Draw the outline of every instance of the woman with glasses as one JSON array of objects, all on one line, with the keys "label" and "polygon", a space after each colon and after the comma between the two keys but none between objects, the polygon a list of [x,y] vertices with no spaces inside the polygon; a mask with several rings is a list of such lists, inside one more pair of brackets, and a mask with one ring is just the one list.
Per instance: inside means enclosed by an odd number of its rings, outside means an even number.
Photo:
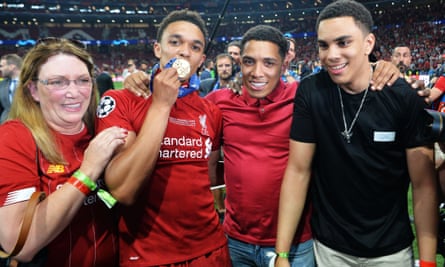
[{"label": "woman with glasses", "polygon": [[78,267],[97,266],[117,266],[117,240],[113,215],[111,208],[114,204],[112,196],[103,188],[103,183],[98,179],[116,148],[125,142],[127,131],[117,127],[108,128],[93,138],[97,93],[96,86],[92,79],[94,65],[91,56],[80,44],[70,40],[51,38],[42,41],[29,51],[24,60],[16,93],[8,120],[0,128],[0,241],[0,247],[7,252],[11,252],[19,235],[20,227],[31,194],[36,191],[44,191],[47,197],[38,204],[33,216],[28,236],[22,249],[14,258],[20,262],[38,261],[43,258],[44,264],[39,266],[74,266]]}]

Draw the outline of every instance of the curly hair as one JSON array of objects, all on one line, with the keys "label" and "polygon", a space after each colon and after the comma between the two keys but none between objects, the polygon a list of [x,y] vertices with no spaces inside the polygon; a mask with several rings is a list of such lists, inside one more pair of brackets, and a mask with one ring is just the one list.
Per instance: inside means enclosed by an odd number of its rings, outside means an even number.
[{"label": "curly hair", "polygon": [[205,22],[199,14],[198,12],[185,9],[184,10],[180,10],[174,11],[170,13],[161,21],[157,34],[157,42],[161,42],[161,39],[164,32],[167,27],[172,23],[179,21],[186,21],[191,23],[197,26],[201,31],[203,33],[206,44],[207,44],[208,40],[208,33]]}]

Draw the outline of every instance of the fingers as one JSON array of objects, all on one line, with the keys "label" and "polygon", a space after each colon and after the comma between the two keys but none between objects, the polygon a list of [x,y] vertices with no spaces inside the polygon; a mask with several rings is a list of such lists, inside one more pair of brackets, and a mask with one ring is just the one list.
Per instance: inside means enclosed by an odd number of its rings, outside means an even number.
[{"label": "fingers", "polygon": [[425,87],[425,84],[423,80],[418,80],[414,78],[409,77],[405,77],[405,80],[410,84],[412,89],[417,90],[417,92],[419,96],[424,97],[425,102],[429,105],[432,101],[431,97],[430,99],[431,92],[432,90],[428,88]]},{"label": "fingers", "polygon": [[171,106],[175,103],[179,93],[179,88],[181,85],[176,69],[172,68],[167,68],[169,69],[165,69],[154,77],[153,86],[153,103],[161,104]]},{"label": "fingers", "polygon": [[84,158],[82,164],[82,169],[87,173],[91,174],[91,178],[95,180],[100,175],[116,149],[117,148],[125,143],[125,140],[128,135],[128,131],[125,129],[117,127],[111,127],[101,132],[92,139],[84,153]]},{"label": "fingers", "polygon": [[140,71],[133,73],[126,77],[123,84],[125,89],[126,88],[128,89],[136,95],[139,96],[146,98],[150,95],[150,91],[148,87],[149,82],[150,78],[149,75],[144,72]]},{"label": "fingers", "polygon": [[425,89],[421,89],[417,91],[418,95],[422,97],[424,97],[424,99],[427,104],[431,104],[433,101],[433,99],[431,97],[431,92],[432,90],[428,88],[423,88]]},{"label": "fingers", "polygon": [[93,140],[97,142],[101,145],[110,145],[110,144],[115,142],[116,141],[120,141],[117,143],[124,143],[125,139],[128,135],[128,130],[115,126],[114,126],[104,130],[98,134],[96,136]]},{"label": "fingers", "polygon": [[103,158],[109,158],[114,152],[117,147],[125,143],[125,139],[128,135],[128,130],[118,127],[110,127],[97,134],[96,137],[91,140],[87,150],[88,153],[85,153],[85,157],[90,156],[90,155],[98,158],[99,162]]},{"label": "fingers", "polygon": [[381,90],[386,85],[390,86],[391,85],[400,77],[400,72],[396,66],[390,62],[389,62],[381,60],[376,63],[373,63],[373,68],[375,67],[372,78],[371,79],[371,89],[374,90]]}]

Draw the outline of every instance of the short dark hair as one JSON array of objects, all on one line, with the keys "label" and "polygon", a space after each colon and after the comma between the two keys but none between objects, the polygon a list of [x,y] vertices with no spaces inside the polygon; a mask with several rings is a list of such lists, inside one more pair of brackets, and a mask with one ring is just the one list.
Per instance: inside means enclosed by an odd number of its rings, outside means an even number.
[{"label": "short dark hair", "polygon": [[352,0],[339,0],[329,4],[322,10],[317,19],[316,26],[317,32],[321,21],[328,19],[336,18],[341,17],[352,17],[359,28],[361,28],[363,32],[368,33],[372,32],[373,25],[373,21],[372,16],[369,10],[362,4],[356,1]]},{"label": "short dark hair", "polygon": [[207,58],[204,63],[205,68],[206,67],[210,67],[213,62],[214,61],[210,58]]},{"label": "short dark hair", "polygon": [[279,47],[279,52],[280,56],[284,59],[288,49],[288,42],[280,30],[272,26],[266,25],[258,25],[253,27],[246,31],[242,38],[241,43],[241,54],[242,54],[246,43],[251,40],[258,41],[266,41],[274,43]]},{"label": "short dark hair", "polygon": [[394,54],[394,53],[397,48],[406,47],[410,50],[411,53],[411,49],[409,45],[401,44],[397,44],[397,46],[396,44],[392,50],[392,54]]},{"label": "short dark hair", "polygon": [[232,46],[236,46],[236,47],[240,48],[241,51],[241,44],[239,40],[234,40],[230,42],[229,42],[227,46],[227,48]]},{"label": "short dark hair", "polygon": [[235,63],[235,62],[232,56],[229,55],[231,54],[225,53],[222,53],[218,54],[215,58],[215,65],[217,61],[222,58],[227,58],[231,60],[232,65],[236,64]]},{"label": "short dark hair", "polygon": [[207,39],[208,33],[205,22],[199,14],[198,12],[189,10],[188,9],[185,9],[181,10],[177,10],[170,13],[161,21],[157,34],[157,42],[160,42],[164,31],[170,24],[179,21],[186,21],[191,23],[195,25],[200,29],[204,36],[205,41],[205,45],[206,45],[208,41]]},{"label": "short dark hair", "polygon": [[0,58],[4,60],[8,63],[6,64],[11,64],[16,66],[19,70],[21,68],[23,61],[21,57],[19,55],[15,54],[6,54],[4,55]]},{"label": "short dark hair", "polygon": [[294,45],[295,49],[297,48],[297,43],[295,39],[291,37],[285,37],[288,43],[288,51],[290,47],[290,46],[291,41]]}]

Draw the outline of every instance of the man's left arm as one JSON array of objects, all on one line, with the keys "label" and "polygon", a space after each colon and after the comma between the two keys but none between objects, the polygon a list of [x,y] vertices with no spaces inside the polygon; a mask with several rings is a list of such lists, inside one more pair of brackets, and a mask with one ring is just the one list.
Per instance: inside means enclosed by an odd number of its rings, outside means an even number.
[{"label": "man's left arm", "polygon": [[437,180],[434,162],[433,145],[427,147],[425,146],[407,149],[407,160],[409,173],[411,178],[415,227],[419,251],[419,257],[421,261],[430,262],[435,262],[436,257],[437,239],[438,211]]}]

